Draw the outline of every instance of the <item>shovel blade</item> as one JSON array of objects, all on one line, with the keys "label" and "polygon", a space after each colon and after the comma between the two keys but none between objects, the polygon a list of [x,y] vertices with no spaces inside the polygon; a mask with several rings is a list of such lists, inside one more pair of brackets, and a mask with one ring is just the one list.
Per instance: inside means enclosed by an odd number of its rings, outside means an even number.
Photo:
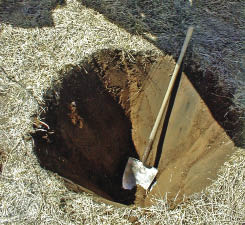
[{"label": "shovel blade", "polygon": [[155,167],[149,168],[143,165],[143,164],[140,160],[130,157],[129,157],[123,176],[123,180],[122,184],[123,188],[129,190],[133,189],[136,184],[140,185],[141,186],[145,189],[147,190],[151,184],[155,177],[158,171]]}]

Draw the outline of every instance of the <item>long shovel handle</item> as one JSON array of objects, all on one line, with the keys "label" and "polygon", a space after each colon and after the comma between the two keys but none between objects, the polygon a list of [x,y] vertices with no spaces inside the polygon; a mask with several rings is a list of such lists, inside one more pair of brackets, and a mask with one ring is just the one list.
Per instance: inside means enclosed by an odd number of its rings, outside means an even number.
[{"label": "long shovel handle", "polygon": [[170,96],[172,90],[174,86],[175,81],[183,59],[185,53],[192,35],[193,29],[194,29],[191,25],[188,29],[184,43],[182,47],[181,52],[175,67],[174,71],[164,98],[162,104],[155,122],[148,141],[148,144],[144,152],[142,160],[142,163],[145,165],[147,159],[152,148],[152,145],[158,128],[162,117],[164,112],[167,105],[168,100]]}]

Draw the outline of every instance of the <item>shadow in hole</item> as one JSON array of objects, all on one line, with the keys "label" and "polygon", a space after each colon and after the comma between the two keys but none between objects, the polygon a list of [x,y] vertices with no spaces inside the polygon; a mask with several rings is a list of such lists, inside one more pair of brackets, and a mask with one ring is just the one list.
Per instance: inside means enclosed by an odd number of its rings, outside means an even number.
[{"label": "shadow in hole", "polygon": [[[118,0],[114,1],[104,0],[77,0],[87,7],[91,8],[106,16],[112,22],[133,34],[140,35],[152,43],[160,49],[163,49],[165,53],[172,55],[177,59],[186,34],[187,27],[191,24],[196,24],[200,26],[207,24],[206,20],[210,20],[209,23],[213,25],[212,18],[203,18],[198,15],[199,11],[195,11],[195,7],[191,7],[189,1],[156,1],[140,0],[136,1],[130,0]],[[210,34],[207,33],[207,29],[203,34],[201,31],[193,33],[192,42],[189,46],[186,55],[186,61],[189,65],[185,65],[184,71],[195,88],[210,110],[214,118],[224,129],[238,147],[245,147],[245,142],[242,137],[242,125],[241,118],[244,117],[244,111],[238,110],[232,101],[235,90],[228,87],[224,84],[220,84],[217,75],[215,75],[215,68],[209,68],[204,72],[198,70],[199,66],[189,59],[192,53],[193,43],[195,39],[195,44],[204,48],[208,47],[220,51],[223,47],[221,42],[215,41],[212,43],[206,43],[207,35],[215,33],[219,35],[224,33],[228,35],[232,32],[234,35],[233,39],[236,41],[241,37],[240,33],[236,30],[236,25],[232,27],[224,21],[227,26],[221,27],[213,26],[208,26]],[[228,41],[227,45],[233,44]],[[174,50],[179,48],[179,52]],[[200,20],[196,21],[197,17]],[[153,38],[148,35],[149,33]]]},{"label": "shadow in hole", "polygon": [[[131,122],[126,116],[120,105],[115,101],[104,87],[100,79],[94,69],[75,67],[69,72],[64,77],[60,88],[53,86],[52,91],[48,91],[45,97],[47,110],[42,116],[50,127],[48,133],[38,128],[33,135],[35,143],[35,151],[39,159],[41,166],[57,173],[61,175],[107,199],[124,204],[133,204],[135,197],[135,189],[131,191],[122,189],[122,176],[129,156],[138,158],[131,137]],[[59,99],[55,98],[55,90],[58,89],[60,93]]]},{"label": "shadow in hole", "polygon": [[52,0],[48,1],[44,0],[36,1],[38,0],[0,0],[0,23],[10,24],[14,26],[26,28],[39,27],[49,27],[54,26],[52,15],[52,10],[59,6],[65,6],[66,4],[65,0]]}]

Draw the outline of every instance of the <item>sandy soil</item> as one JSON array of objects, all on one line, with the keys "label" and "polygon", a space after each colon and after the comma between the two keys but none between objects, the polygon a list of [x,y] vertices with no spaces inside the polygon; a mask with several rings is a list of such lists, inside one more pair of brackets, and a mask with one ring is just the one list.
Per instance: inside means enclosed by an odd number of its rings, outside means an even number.
[{"label": "sandy soil", "polygon": [[[233,143],[225,131],[213,117],[208,107],[202,99],[185,74],[183,73],[172,111],[167,127],[166,134],[162,132],[163,126],[160,128],[154,144],[149,164],[157,166],[159,171],[156,184],[147,196],[145,204],[147,205],[151,204],[151,199],[155,196],[163,198],[167,192],[169,199],[173,199],[178,193],[178,200],[182,199],[184,195],[188,196],[193,193],[201,191],[215,179],[218,170],[233,152]],[[142,156],[146,141],[159,109],[162,97],[165,93],[173,66],[172,64],[161,61],[161,66],[151,72],[149,81],[144,88],[144,90],[139,98],[132,114],[133,139],[140,156]]]}]

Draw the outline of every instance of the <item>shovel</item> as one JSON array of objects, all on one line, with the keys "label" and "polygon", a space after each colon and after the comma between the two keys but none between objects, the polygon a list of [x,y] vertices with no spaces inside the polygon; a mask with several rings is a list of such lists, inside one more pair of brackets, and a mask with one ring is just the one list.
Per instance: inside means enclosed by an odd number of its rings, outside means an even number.
[{"label": "shovel", "polygon": [[191,25],[188,29],[184,43],[182,47],[180,55],[177,62],[171,79],[167,90],[160,109],[157,117],[148,140],[148,143],[143,155],[142,161],[131,157],[129,157],[127,164],[124,171],[122,183],[122,187],[129,190],[133,189],[136,184],[141,186],[147,190],[153,181],[158,171],[156,168],[147,166],[146,162],[151,151],[154,139],[161,120],[166,107],[178,73],[181,64],[193,31],[193,27]]}]

